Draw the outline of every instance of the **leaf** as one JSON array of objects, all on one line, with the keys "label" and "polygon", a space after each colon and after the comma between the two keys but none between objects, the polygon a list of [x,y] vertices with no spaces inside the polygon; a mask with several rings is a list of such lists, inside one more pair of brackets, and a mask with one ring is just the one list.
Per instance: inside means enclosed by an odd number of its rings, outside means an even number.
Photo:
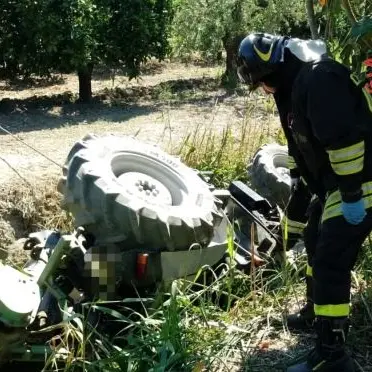
[{"label": "leaf", "polygon": [[372,33],[372,18],[371,16],[367,16],[353,25],[351,29],[351,34],[352,38],[358,39],[362,36],[364,36],[370,33]]},{"label": "leaf", "polygon": [[351,56],[353,52],[353,45],[350,43],[346,43],[348,44],[345,44],[340,54],[342,61],[347,62],[345,61],[349,61]]},{"label": "leaf", "polygon": [[93,305],[90,308],[98,310],[102,312],[112,316],[117,319],[123,321],[128,321],[128,318],[123,315],[117,311],[112,309],[101,306]]}]

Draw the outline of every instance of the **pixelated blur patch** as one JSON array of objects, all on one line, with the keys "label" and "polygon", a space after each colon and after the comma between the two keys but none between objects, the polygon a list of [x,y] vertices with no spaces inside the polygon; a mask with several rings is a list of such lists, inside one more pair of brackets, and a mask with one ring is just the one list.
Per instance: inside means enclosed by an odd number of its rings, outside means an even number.
[{"label": "pixelated blur patch", "polygon": [[96,296],[98,296],[100,300],[111,300],[115,298],[116,282],[117,276],[116,264],[121,261],[121,254],[118,248],[114,245],[109,245],[105,246],[95,246],[90,248],[85,255],[84,259],[85,263],[84,268],[84,276],[89,287],[90,292]]}]

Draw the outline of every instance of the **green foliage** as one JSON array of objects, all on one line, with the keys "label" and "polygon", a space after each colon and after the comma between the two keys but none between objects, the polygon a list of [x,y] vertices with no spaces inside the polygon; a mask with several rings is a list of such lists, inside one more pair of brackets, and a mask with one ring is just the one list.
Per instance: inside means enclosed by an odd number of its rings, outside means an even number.
[{"label": "green foliage", "polygon": [[[366,58],[368,50],[372,48],[372,3],[368,0],[329,0],[324,10],[327,21],[327,32],[326,36],[333,56],[349,66],[357,73],[361,73],[363,69],[363,62]],[[346,28],[344,21],[347,20]]]},{"label": "green foliage", "polygon": [[268,6],[264,9],[258,10],[253,13],[254,18],[250,20],[250,26],[256,30],[263,30],[267,32],[291,35],[297,37],[309,37],[310,35],[306,21],[305,5],[304,1],[300,0],[293,1],[287,0],[272,0],[268,2]]},{"label": "green foliage", "polygon": [[[172,27],[172,38],[173,54],[177,57],[186,55],[191,52],[196,51],[200,51],[205,59],[215,59],[222,46],[222,39],[228,30],[232,27],[231,10],[237,1],[235,0],[225,0],[211,3],[209,0],[179,0],[176,5],[175,10],[175,15]],[[234,25],[236,29],[242,25]]]},{"label": "green foliage", "polygon": [[35,70],[39,64],[40,59],[43,58],[43,49],[40,42],[37,37],[39,27],[38,10],[37,2],[26,0],[22,1],[2,0],[0,10],[0,44],[1,56],[0,63],[5,66],[9,73],[17,73],[21,65],[26,75],[29,70]]},{"label": "green foliage", "polygon": [[107,24],[103,23],[100,31],[101,39],[100,50],[101,62],[118,67],[125,65],[127,71],[130,77],[135,77],[139,71],[140,64],[148,59],[148,57],[153,56],[160,59],[164,58],[168,51],[168,46],[167,42],[168,34],[168,26],[172,16],[171,0],[143,0],[129,1],[101,0],[103,9],[107,9],[109,15]]},{"label": "green foliage", "polygon": [[276,33],[294,33],[298,36],[309,35],[307,28],[304,3],[300,0],[293,1],[287,0],[270,0],[266,2],[251,0],[244,1],[240,0],[223,0],[219,1],[201,0],[178,0],[175,5],[175,15],[172,30],[171,41],[173,49],[173,53],[176,57],[185,56],[193,52],[200,52],[205,59],[215,60],[224,47],[223,38],[247,34],[253,31],[263,31]]},{"label": "green foliage", "polygon": [[66,0],[62,2],[55,0],[42,0],[36,1],[26,0],[12,1],[1,0],[0,15],[0,48],[2,52],[1,67],[9,76],[18,73],[26,75],[33,73],[41,75],[46,74],[52,70],[64,72],[70,72],[78,70],[90,64],[102,63],[109,67],[124,68],[130,77],[136,76],[139,72],[139,65],[149,57],[163,58],[167,52],[168,25],[171,17],[171,0],[140,0],[126,1],[104,0]]},{"label": "green foliage", "polygon": [[[213,178],[212,182],[218,187],[227,187],[231,179],[239,179],[246,182],[246,176],[247,152],[249,144],[243,141],[239,142],[232,135],[231,130],[228,126],[224,131],[221,136],[214,134],[210,130],[206,130],[202,133],[198,130],[188,135],[184,140],[181,147],[178,152],[181,156],[182,160],[192,167],[198,167],[199,170],[208,171],[213,170]],[[230,157],[233,153],[233,158]]]},{"label": "green foliage", "polygon": [[39,36],[43,43],[48,58],[45,61],[45,66],[59,71],[68,72],[74,71],[90,63],[99,62],[100,56],[98,48],[100,40],[99,26],[108,22],[107,9],[97,6],[93,0],[69,0],[62,2],[53,0],[51,1],[40,1],[40,7],[41,15],[44,20],[40,25]]},{"label": "green foliage", "polygon": [[[344,48],[344,58],[351,58],[352,66],[356,72],[360,72],[364,71],[363,63],[367,56],[369,51],[372,51],[372,15],[366,15],[352,26],[350,32],[349,37]],[[345,48],[349,47],[349,53],[345,52]]]},{"label": "green foliage", "polygon": [[263,115],[272,115],[272,109],[271,105],[274,101],[272,98],[267,104],[267,98],[263,99],[264,105],[257,94],[257,100],[250,97],[244,101],[244,105],[247,109],[239,125],[239,129],[234,128],[228,124],[221,130],[217,130],[213,128],[212,123],[208,127],[202,126],[198,126],[184,137],[179,147],[172,151],[176,155],[180,156],[181,160],[186,163],[189,167],[204,171],[213,172],[210,181],[218,188],[227,188],[232,180],[240,180],[243,182],[248,182],[247,166],[258,147],[264,143],[269,142],[276,141],[280,134],[274,133],[272,124],[269,119],[268,121],[260,120],[256,121],[252,120],[253,113],[260,111]]},{"label": "green foliage", "polygon": [[371,15],[367,16],[366,16],[362,19],[354,24],[351,30],[351,36],[357,40],[363,37],[371,37],[372,31],[372,16]]}]

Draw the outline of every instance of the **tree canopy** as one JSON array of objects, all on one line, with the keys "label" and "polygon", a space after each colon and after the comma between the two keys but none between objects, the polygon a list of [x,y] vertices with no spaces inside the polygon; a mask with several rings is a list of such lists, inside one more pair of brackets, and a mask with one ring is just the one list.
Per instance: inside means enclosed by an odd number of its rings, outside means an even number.
[{"label": "tree canopy", "polygon": [[79,92],[81,101],[89,101],[92,95],[91,78],[94,66],[103,65],[109,68],[122,69],[130,79],[139,74],[141,64],[151,57],[162,59],[167,55],[184,58],[196,52],[209,61],[220,60],[224,52],[226,69],[225,78],[235,74],[235,57],[240,40],[247,34],[254,31],[262,31],[285,34],[303,38],[318,37],[325,39],[335,57],[351,65],[356,69],[360,69],[368,51],[372,48],[372,4],[370,0],[164,0],[0,0],[0,72],[2,77],[28,76],[34,74],[43,76],[54,72],[77,72],[79,79]]},{"label": "tree canopy", "polygon": [[67,72],[78,71],[80,86],[80,98],[84,101],[89,100],[91,96],[90,80],[93,66],[99,64],[123,69],[130,78],[138,76],[140,64],[150,57],[164,58],[168,50],[168,27],[171,17],[171,0],[132,0],[128,1],[112,0],[0,0],[0,43],[1,57],[0,64],[4,76],[12,76],[16,74],[28,75],[32,74],[45,75],[52,71]]}]

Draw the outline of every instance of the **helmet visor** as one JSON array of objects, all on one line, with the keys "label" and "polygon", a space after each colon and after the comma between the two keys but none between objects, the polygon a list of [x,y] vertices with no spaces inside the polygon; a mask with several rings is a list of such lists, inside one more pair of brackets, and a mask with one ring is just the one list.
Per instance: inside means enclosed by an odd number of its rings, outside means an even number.
[{"label": "helmet visor", "polygon": [[241,83],[250,85],[253,83],[251,75],[248,70],[246,66],[242,65],[238,67],[237,72],[238,77]]},{"label": "helmet visor", "polygon": [[254,80],[251,73],[250,73],[248,68],[246,66],[242,65],[237,68],[237,74],[239,79],[242,84],[246,84],[249,86],[249,90],[251,91],[256,89],[259,85],[259,83],[255,81]]}]

